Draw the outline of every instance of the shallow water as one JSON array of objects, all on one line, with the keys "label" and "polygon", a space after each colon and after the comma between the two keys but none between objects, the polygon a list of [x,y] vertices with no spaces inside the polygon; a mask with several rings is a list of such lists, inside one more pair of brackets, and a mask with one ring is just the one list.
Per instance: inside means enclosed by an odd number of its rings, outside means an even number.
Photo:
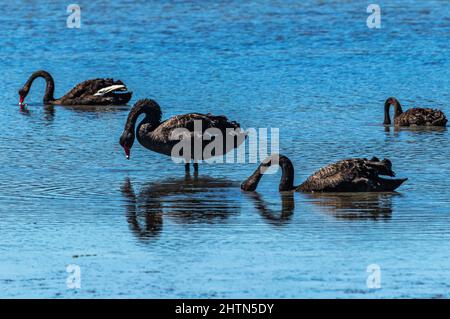
[{"label": "shallow water", "polygon": [[[0,70],[2,74],[0,156],[0,297],[337,297],[341,298],[420,297],[450,297],[450,165],[449,130],[386,130],[382,125],[384,100],[393,94],[406,106],[432,106],[450,114],[450,58],[449,51],[450,21],[447,1],[378,1],[382,9],[382,29],[372,31],[366,27],[366,5],[342,1],[310,1],[217,1],[213,3],[193,1],[99,1],[82,3],[82,29],[66,29],[66,6],[49,1],[40,1],[38,5],[20,1],[4,3],[0,17]],[[183,167],[134,143],[131,160],[127,162],[118,143],[129,107],[111,107],[104,111],[42,106],[43,80],[37,80],[27,100],[29,113],[19,113],[17,91],[32,71],[45,68],[55,76],[57,96],[64,94],[75,84],[91,77],[120,77],[134,92],[132,103],[143,97],[155,98],[163,107],[164,117],[191,112],[226,114],[246,127],[280,127],[280,151],[291,158],[295,165],[297,184],[323,165],[343,158],[376,156],[391,158],[397,176],[410,178],[395,194],[366,194],[328,195],[278,194],[277,189],[278,175],[265,176],[257,194],[241,193],[238,184],[254,170],[256,164],[229,164],[201,165],[199,176],[185,177]],[[81,266],[81,289],[66,288],[66,266],[72,263]],[[381,267],[381,289],[369,289],[366,283],[370,263]]]}]

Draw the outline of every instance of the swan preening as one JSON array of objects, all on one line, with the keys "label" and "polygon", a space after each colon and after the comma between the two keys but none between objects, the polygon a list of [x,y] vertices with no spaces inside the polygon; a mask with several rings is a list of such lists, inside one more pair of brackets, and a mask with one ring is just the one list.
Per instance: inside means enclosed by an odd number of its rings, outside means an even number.
[{"label": "swan preening", "polygon": [[326,166],[322,168],[309,177],[300,186],[294,186],[294,167],[290,159],[283,155],[275,154],[265,159],[254,172],[254,173],[241,184],[241,189],[245,191],[255,191],[262,177],[267,169],[273,165],[280,165],[282,173],[279,185],[279,191],[320,192],[388,192],[393,191],[408,179],[388,179],[380,177],[380,175],[395,177],[395,173],[392,170],[392,162],[388,159],[380,160],[375,157],[369,160],[364,158],[356,158],[343,160]]},{"label": "swan preening", "polygon": [[386,101],[384,105],[384,113],[385,117],[384,122],[385,125],[390,125],[391,121],[389,113],[390,109],[390,105],[394,105],[394,125],[399,126],[446,126],[447,120],[445,114],[441,111],[436,109],[426,108],[412,108],[404,112],[398,100],[393,97],[389,97]]},{"label": "swan preening", "polygon": [[59,105],[124,105],[132,98],[132,92],[129,92],[123,82],[119,80],[115,81],[109,78],[88,80],[78,84],[73,89],[63,96],[56,99],[54,96],[54,92],[55,86],[53,78],[47,71],[41,70],[33,73],[19,91],[19,104],[22,106],[26,97],[29,92],[34,80],[39,77],[45,78],[46,84],[45,93],[43,99],[43,103],[46,105],[52,104]]},{"label": "swan preening", "polygon": [[[210,114],[191,113],[172,117],[164,121],[161,120],[162,116],[161,108],[156,101],[149,99],[143,99],[136,102],[130,111],[122,134],[119,142],[122,147],[128,160],[130,157],[130,151],[136,137],[140,144],[146,148],[155,152],[170,156],[177,156],[186,160],[185,168],[188,172],[190,159],[194,161],[194,170],[198,172],[198,165],[197,161],[207,159],[204,155],[203,150],[212,141],[201,139],[200,150],[201,151],[200,158],[197,157],[194,149],[200,135],[205,131],[209,129],[216,129],[224,136],[231,135],[233,143],[222,143],[223,148],[218,150],[214,150],[211,156],[217,156],[222,155],[239,146],[245,138],[245,133],[240,130],[240,126],[237,122],[228,120],[226,116],[217,116]],[[189,154],[187,159],[185,154],[174,154],[173,149],[181,141],[189,146]],[[136,121],[141,114],[145,114],[145,118],[136,126]],[[174,132],[184,132],[174,140]],[[197,123],[199,123],[203,131],[197,132]],[[236,130],[240,136],[235,136]]]}]

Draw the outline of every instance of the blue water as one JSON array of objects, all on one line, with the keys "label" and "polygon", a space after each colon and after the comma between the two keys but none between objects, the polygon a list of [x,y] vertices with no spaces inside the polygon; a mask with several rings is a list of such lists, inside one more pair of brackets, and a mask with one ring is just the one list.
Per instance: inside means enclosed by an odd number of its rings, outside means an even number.
[{"label": "blue water", "polygon": [[[66,4],[48,1],[11,1],[2,4],[0,19],[0,70],[2,77],[0,128],[0,297],[97,298],[230,297],[319,298],[450,297],[450,162],[449,134],[448,130],[386,130],[382,125],[384,100],[393,94],[407,107],[420,106],[440,108],[450,116],[450,18],[448,1],[377,1],[382,11],[382,29],[369,29],[366,24],[368,2],[338,1],[76,1],[81,7],[81,29],[66,29]],[[130,104],[145,96],[159,101],[165,117],[191,112],[223,114],[247,127],[280,128],[280,150],[295,163],[297,184],[323,165],[346,157],[390,157],[398,176],[410,178],[395,194],[330,196],[280,195],[277,190],[278,174],[264,177],[257,194],[242,193],[238,185],[255,169],[255,164],[227,164],[201,165],[199,178],[185,177],[183,167],[134,143],[131,161],[127,161],[118,142],[129,107],[83,110],[57,106],[52,108],[42,106],[44,82],[37,79],[27,99],[29,113],[19,113],[17,91],[33,71],[42,68],[54,75],[58,97],[78,83],[88,78],[111,77],[122,79],[135,94]],[[69,289],[66,284],[68,264],[78,265],[81,270],[81,289]],[[366,283],[369,264],[378,264],[381,270],[381,289],[369,289]]]}]

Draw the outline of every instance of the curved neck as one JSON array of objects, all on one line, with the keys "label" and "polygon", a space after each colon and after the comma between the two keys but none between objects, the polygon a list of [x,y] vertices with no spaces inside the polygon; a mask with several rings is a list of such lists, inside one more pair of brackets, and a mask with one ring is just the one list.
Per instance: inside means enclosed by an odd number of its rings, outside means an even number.
[{"label": "curved neck", "polygon": [[241,183],[241,189],[245,191],[255,191],[264,173],[265,168],[263,163],[261,163],[251,176],[248,177],[245,181]]},{"label": "curved neck", "polygon": [[394,118],[397,117],[403,113],[403,112],[402,108],[398,100],[394,99],[394,103],[393,101],[394,106],[394,110],[395,114],[394,113]]},{"label": "curved neck", "polygon": [[396,98],[392,98],[392,97],[388,99],[387,99],[384,106],[384,115],[385,119],[384,120],[384,124],[391,124],[391,121],[389,113],[390,111],[390,105],[393,104],[394,106],[394,119],[401,115],[403,112],[402,108],[399,102]]},{"label": "curved neck", "polygon": [[132,129],[136,126],[136,122],[138,118],[141,114],[146,114],[145,118],[141,121],[140,125],[145,123],[149,123],[153,130],[161,124],[161,112],[159,108],[159,104],[156,108],[154,105],[144,104],[136,105],[131,109],[128,115],[127,122],[125,125],[125,129]]},{"label": "curved neck", "polygon": [[390,113],[389,115],[390,109],[390,102],[386,101],[384,107],[384,123],[382,124],[389,125],[391,124]]},{"label": "curved neck", "polygon": [[280,157],[280,162],[279,164],[282,170],[282,175],[280,181],[279,187],[279,191],[290,191],[294,189],[295,188],[293,184],[294,180],[294,168],[292,162],[286,157]]},{"label": "curved neck", "polygon": [[33,83],[36,78],[41,77],[45,79],[46,83],[46,87],[44,96],[43,100],[45,105],[47,103],[55,100],[54,95],[54,88],[55,86],[54,81],[52,77],[48,72],[42,70],[40,71],[34,72],[29,78],[25,84],[24,86],[24,90],[28,93]]},{"label": "curved neck", "polygon": [[161,122],[161,113],[159,105],[155,101],[151,100],[145,100],[145,102],[138,101],[133,107],[130,112],[127,119],[125,126],[125,131],[134,132],[136,124],[138,117],[142,114],[146,114],[146,117],[141,121],[140,125],[147,123],[149,123],[153,131]]},{"label": "curved neck", "polygon": [[249,178],[246,179],[241,185],[241,189],[245,191],[255,191],[262,177],[267,169],[274,164],[278,164],[282,170],[282,174],[279,185],[279,191],[291,191],[295,189],[293,184],[294,180],[294,168],[292,162],[286,157],[282,155],[276,156],[279,159],[275,159],[274,154],[272,156],[264,160]]}]

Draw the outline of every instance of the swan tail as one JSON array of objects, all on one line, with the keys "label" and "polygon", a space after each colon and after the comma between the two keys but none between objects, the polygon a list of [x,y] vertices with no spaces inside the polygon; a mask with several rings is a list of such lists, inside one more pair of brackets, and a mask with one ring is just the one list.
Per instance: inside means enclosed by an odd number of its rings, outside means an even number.
[{"label": "swan tail", "polygon": [[408,180],[408,178],[398,179],[389,179],[379,178],[379,186],[381,191],[383,191],[388,192],[396,190],[399,187],[406,181]]},{"label": "swan tail", "polygon": [[211,121],[214,125],[217,128],[224,131],[227,129],[237,129],[241,128],[240,124],[239,123],[235,121],[231,121],[225,116],[221,115],[217,116],[210,113],[206,114],[206,115]]}]

